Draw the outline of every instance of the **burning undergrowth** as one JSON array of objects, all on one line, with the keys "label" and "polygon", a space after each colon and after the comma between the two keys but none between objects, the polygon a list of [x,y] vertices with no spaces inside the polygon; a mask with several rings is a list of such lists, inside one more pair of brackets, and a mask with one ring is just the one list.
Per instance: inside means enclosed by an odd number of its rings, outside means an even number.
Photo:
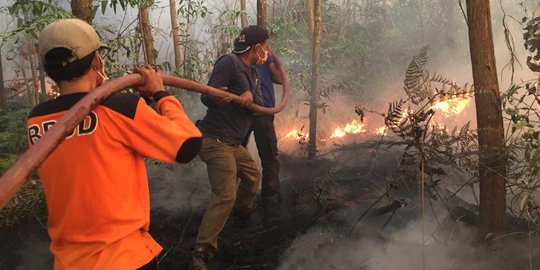
[{"label": "burning undergrowth", "polygon": [[[382,140],[387,136],[396,135],[406,140],[413,138],[418,143],[420,134],[454,134],[458,131],[468,132],[469,122],[474,123],[474,96],[472,86],[466,85],[460,86],[438,74],[431,74],[425,67],[428,58],[426,46],[411,62],[405,75],[404,88],[407,98],[397,98],[389,106],[387,112],[372,109],[381,107],[376,101],[368,103],[360,101],[361,105],[353,104],[351,98],[341,96],[333,97],[328,103],[323,115],[319,117],[317,132],[318,151],[322,154],[335,147],[373,140]],[[309,137],[308,117],[303,117],[298,115],[307,115],[307,107],[298,107],[294,116],[290,114],[278,116],[276,127],[282,151],[288,154],[301,156],[305,154]]]},{"label": "burning undergrowth", "polygon": [[[512,269],[531,269],[538,263],[535,259],[537,239],[532,238],[538,215],[538,209],[535,199],[536,188],[532,187],[537,181],[531,179],[539,167],[529,164],[537,162],[538,144],[538,133],[530,119],[535,118],[534,110],[528,101],[539,102],[534,84],[525,86],[529,97],[519,97],[518,91],[521,87],[514,87],[506,97],[510,139],[518,144],[517,151],[511,153],[512,165],[516,156],[526,161],[517,172],[509,174],[510,188],[513,194],[510,206],[516,214],[507,216],[510,233],[494,241],[490,241],[487,245],[501,244],[506,246],[497,248],[494,253],[479,246],[475,235],[478,222],[477,209],[478,149],[476,132],[460,113],[466,111],[474,97],[472,87],[467,85],[461,86],[436,74],[431,74],[424,68],[427,61],[427,47],[411,61],[407,70],[404,89],[408,96],[391,103],[386,113],[370,111],[362,107],[355,107],[360,120],[336,128],[338,136],[331,137],[362,139],[361,144],[365,144],[376,135],[381,135],[380,144],[388,129],[406,144],[409,150],[414,149],[416,173],[398,186],[394,176],[391,183],[386,183],[386,191],[380,186],[382,182],[372,183],[381,189],[367,194],[380,194],[379,198],[367,206],[358,219],[351,218],[353,212],[358,216],[353,203],[334,216],[342,227],[320,225],[294,241],[286,253],[286,260],[279,269],[496,269],[509,269],[513,263]],[[366,111],[383,117],[385,130],[369,128],[370,121],[364,121]],[[309,138],[297,132],[293,132],[300,144]],[[357,232],[348,233],[343,227],[358,225]],[[334,147],[341,150],[354,147],[333,143]],[[361,126],[361,132],[345,132],[359,129],[351,128],[352,124]],[[380,149],[371,148],[367,153],[375,156]],[[336,153],[333,148],[320,156]],[[410,191],[406,196],[402,194],[404,189]],[[385,204],[383,199],[391,200]],[[401,172],[400,177],[408,174]],[[528,241],[529,246],[522,243]],[[528,215],[526,219],[519,218]]]}]

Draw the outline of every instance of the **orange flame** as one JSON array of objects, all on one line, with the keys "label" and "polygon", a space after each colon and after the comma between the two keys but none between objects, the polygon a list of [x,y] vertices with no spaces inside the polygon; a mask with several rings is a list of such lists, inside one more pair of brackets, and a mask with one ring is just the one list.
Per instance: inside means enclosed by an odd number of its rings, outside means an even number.
[{"label": "orange flame", "polygon": [[331,138],[341,138],[348,134],[357,134],[362,133],[367,131],[364,128],[364,124],[355,120],[350,121],[352,122],[345,124],[347,125],[343,128],[337,127],[334,131],[330,137]]},{"label": "orange flame", "polygon": [[[329,137],[324,137],[320,138],[320,142],[326,142],[338,138],[342,138],[348,135],[365,133],[368,132],[372,134],[383,135],[387,135],[387,130],[395,127],[391,126],[383,126],[373,129],[367,127],[365,123],[353,120],[343,126],[337,127]],[[435,103],[429,108],[439,112],[446,117],[459,115],[461,113],[469,106],[471,100],[472,94],[465,94],[458,97],[455,97],[444,100],[440,100]],[[309,139],[309,133],[304,133],[300,130],[294,129],[287,133],[283,138],[285,140],[294,140],[302,142],[307,142]],[[413,110],[406,108],[402,113],[401,117],[394,125],[401,125],[408,121],[409,116],[413,114]],[[436,126],[440,130],[447,127]]]},{"label": "orange flame", "polygon": [[297,140],[301,140],[304,139],[304,140],[309,138],[309,134],[305,133],[301,133],[297,130],[296,129],[287,133],[284,137],[285,141],[286,140],[290,138]]},{"label": "orange flame", "polygon": [[442,113],[446,116],[454,116],[459,114],[469,105],[470,101],[471,100],[469,96],[464,96],[466,97],[457,97],[446,100],[442,100],[435,102],[433,106],[429,108],[438,111]]},{"label": "orange flame", "polygon": [[377,128],[375,131],[375,133],[378,135],[387,135],[386,133],[386,129],[387,127],[385,126],[384,126]]}]

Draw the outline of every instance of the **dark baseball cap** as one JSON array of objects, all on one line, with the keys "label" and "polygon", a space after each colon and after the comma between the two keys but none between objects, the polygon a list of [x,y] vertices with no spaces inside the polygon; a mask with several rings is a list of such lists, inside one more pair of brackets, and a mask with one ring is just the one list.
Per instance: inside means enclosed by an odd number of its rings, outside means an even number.
[{"label": "dark baseball cap", "polygon": [[263,42],[269,38],[267,30],[259,26],[255,25],[251,25],[244,28],[234,42],[234,48],[233,53],[241,54],[247,51],[254,45]]}]

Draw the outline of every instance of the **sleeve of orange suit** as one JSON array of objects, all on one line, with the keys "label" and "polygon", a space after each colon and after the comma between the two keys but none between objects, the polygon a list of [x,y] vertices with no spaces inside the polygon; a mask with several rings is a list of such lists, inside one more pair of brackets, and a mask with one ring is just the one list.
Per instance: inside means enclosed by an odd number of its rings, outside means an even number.
[{"label": "sleeve of orange suit", "polygon": [[197,155],[201,145],[201,137],[202,135],[198,129],[185,113],[181,105],[177,99],[163,91],[155,95],[154,98],[157,104],[157,112],[147,105],[143,99],[139,99],[135,113],[132,121],[126,121],[126,126],[123,135],[125,142],[137,152],[144,156],[170,163],[174,162],[185,163],[189,162]]}]

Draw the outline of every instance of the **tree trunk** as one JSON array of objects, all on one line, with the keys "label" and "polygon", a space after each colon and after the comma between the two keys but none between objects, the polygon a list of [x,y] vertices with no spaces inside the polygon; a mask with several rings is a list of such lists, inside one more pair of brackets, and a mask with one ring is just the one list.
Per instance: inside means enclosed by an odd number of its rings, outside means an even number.
[{"label": "tree trunk", "polygon": [[248,26],[247,17],[247,13],[246,0],[240,0],[241,12],[242,12],[241,17],[241,27],[242,29]]},{"label": "tree trunk", "polygon": [[189,67],[189,61],[188,57],[189,47],[189,35],[191,20],[191,18],[189,14],[191,13],[191,0],[187,0],[186,7],[187,11],[186,20],[186,28],[185,30],[186,32],[184,44],[184,55],[183,64],[184,76],[189,79],[192,79],[192,73],[190,68]]},{"label": "tree trunk", "polygon": [[174,46],[173,44],[174,49],[175,63],[175,72],[178,73],[180,72],[181,64],[181,52],[180,45],[179,28],[177,15],[176,10],[176,0],[170,0],[170,5],[171,23],[173,40]]},{"label": "tree trunk", "polygon": [[139,6],[139,12],[140,32],[142,36],[144,46],[145,58],[146,63],[150,65],[156,65],[156,52],[154,48],[153,35],[152,37],[149,16],[148,7],[144,6]]},{"label": "tree trunk", "polygon": [[35,46],[36,57],[37,59],[39,76],[38,77],[40,85],[41,92],[44,94],[46,94],[46,77],[44,68],[41,57],[38,57],[40,56],[36,53],[40,50],[37,43]]},{"label": "tree trunk", "polygon": [[262,27],[265,28],[267,27],[267,22],[266,18],[267,12],[267,4],[266,0],[257,0],[257,25]]},{"label": "tree trunk", "polygon": [[40,90],[39,83],[38,70],[39,68],[37,58],[38,58],[37,53],[35,49],[35,45],[30,45],[29,55],[30,65],[32,78],[33,86],[33,91],[32,102],[33,106],[35,106],[39,104],[39,88]]},{"label": "tree trunk", "polygon": [[[39,102],[38,85],[37,72],[35,59],[34,57],[36,53],[34,44],[30,44],[26,47],[27,57],[29,62],[32,81],[31,87],[27,88],[30,89],[27,91],[28,95],[29,102],[32,107],[36,106]],[[23,18],[25,22],[29,22],[30,18],[27,11],[23,13]]]},{"label": "tree trunk", "polygon": [[72,12],[74,16],[87,22],[92,25],[92,0],[71,0],[71,6]]},{"label": "tree trunk", "polygon": [[494,47],[490,11],[490,0],[467,0],[467,14],[468,18],[470,51],[476,99],[475,97],[478,128],[479,149],[480,201],[480,231],[483,238],[488,237],[492,238],[503,230],[504,226],[505,205],[506,195],[505,188],[506,162],[502,113],[494,51]]},{"label": "tree trunk", "polygon": [[312,40],[312,85],[310,101],[310,106],[309,119],[310,123],[309,130],[308,157],[310,159],[314,159],[317,152],[317,144],[316,146],[317,139],[316,135],[317,125],[317,116],[319,104],[320,92],[320,38],[322,25],[321,18],[321,0],[314,0],[314,34]]},{"label": "tree trunk", "polygon": [[21,68],[21,72],[23,79],[23,87],[25,88],[28,99],[29,105],[30,107],[34,107],[35,106],[33,103],[33,98],[32,83],[27,82],[29,81],[26,72],[25,59],[23,59],[23,63]]},{"label": "tree trunk", "polygon": [[4,84],[3,71],[2,60],[2,56],[0,52],[0,107],[3,112],[7,112],[7,98],[6,89]]},{"label": "tree trunk", "polygon": [[309,36],[311,40],[313,38],[314,30],[314,20],[313,1],[315,0],[306,0],[307,18],[308,18]]}]

